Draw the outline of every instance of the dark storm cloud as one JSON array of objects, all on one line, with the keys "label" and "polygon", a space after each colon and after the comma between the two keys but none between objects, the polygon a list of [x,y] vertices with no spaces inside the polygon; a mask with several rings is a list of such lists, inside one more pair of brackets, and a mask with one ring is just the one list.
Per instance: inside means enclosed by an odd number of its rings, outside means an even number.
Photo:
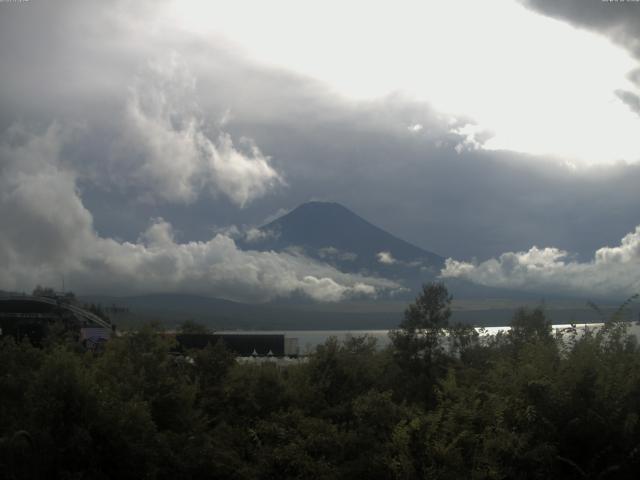
[{"label": "dark storm cloud", "polygon": [[624,90],[617,90],[615,93],[629,108],[637,114],[640,115],[640,97],[636,94],[632,92]]},{"label": "dark storm cloud", "polygon": [[545,159],[505,152],[484,151],[454,130],[471,120],[443,117],[426,105],[397,95],[366,103],[342,99],[314,80],[249,61],[225,42],[193,36],[155,23],[152,3],[28,2],[25,8],[0,3],[0,57],[4,64],[0,95],[0,129],[3,133],[2,181],[3,223],[10,218],[20,226],[0,234],[0,265],[4,265],[4,282],[23,287],[61,269],[74,273],[78,282],[106,291],[119,282],[139,291],[165,289],[195,291],[234,298],[263,300],[300,290],[317,299],[334,300],[396,286],[374,279],[346,275],[298,256],[239,252],[228,235],[213,236],[224,227],[257,225],[275,213],[313,199],[339,201],[374,223],[425,248],[448,257],[482,260],[509,251],[527,251],[532,245],[551,246],[589,258],[603,245],[615,245],[639,223],[640,168],[628,164],[574,169],[559,159]]},{"label": "dark storm cloud", "polygon": [[[640,60],[640,2],[632,1],[581,0],[521,0],[523,4],[540,13],[569,23],[576,27],[590,30],[604,35],[633,54],[636,58]],[[634,112],[640,115],[640,99],[636,93],[619,89],[615,94]],[[640,87],[640,69],[629,72],[628,79],[636,85]]]},{"label": "dark storm cloud", "polygon": [[521,0],[523,4],[546,15],[567,21],[575,26],[592,30],[605,34],[640,58],[640,3],[633,1],[581,0]]},{"label": "dark storm cloud", "polygon": [[[600,246],[616,244],[622,236],[640,222],[640,216],[632,206],[640,199],[636,184],[640,178],[639,166],[622,163],[614,166],[574,168],[559,159],[546,159],[512,153],[475,150],[456,151],[463,139],[452,132],[448,122],[424,105],[397,98],[365,103],[340,103],[329,97],[323,102],[316,101],[308,106],[303,93],[293,93],[285,103],[301,110],[280,116],[277,103],[265,108],[260,121],[254,121],[251,110],[233,109],[229,129],[250,136],[277,160],[289,183],[288,189],[267,198],[251,210],[257,213],[249,220],[257,222],[282,206],[289,207],[311,199],[339,201],[384,228],[442,255],[460,258],[484,258],[515,249],[527,249],[533,245],[557,246],[587,258]],[[419,124],[424,127],[416,133],[407,127]],[[245,92],[243,99],[249,106],[253,97]]]},{"label": "dark storm cloud", "polygon": [[[560,162],[541,164],[539,160],[507,153],[477,152],[456,153],[452,144],[438,147],[414,138],[397,139],[390,135],[357,135],[346,126],[342,136],[333,136],[331,145],[304,143],[296,153],[313,162],[297,165],[296,171],[287,173],[290,186],[288,196],[296,199],[293,203],[312,197],[343,202],[362,215],[386,229],[440,254],[464,258],[475,256],[482,258],[513,249],[525,249],[533,245],[553,245],[589,256],[598,247],[616,241],[640,220],[632,205],[640,199],[635,187],[640,175],[637,166],[622,165],[608,169],[593,169],[576,172]],[[288,152],[273,148],[274,154],[284,161]],[[263,143],[267,141],[256,132],[252,132]]]}]

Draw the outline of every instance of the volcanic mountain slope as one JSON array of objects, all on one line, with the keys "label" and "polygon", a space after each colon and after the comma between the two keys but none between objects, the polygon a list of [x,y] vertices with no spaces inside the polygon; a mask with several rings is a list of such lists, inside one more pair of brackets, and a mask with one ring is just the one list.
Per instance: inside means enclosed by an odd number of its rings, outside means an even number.
[{"label": "volcanic mountain slope", "polygon": [[287,214],[264,226],[241,243],[242,248],[249,249],[284,251],[298,250],[308,256],[333,265],[343,271],[377,275],[389,278],[412,280],[425,280],[434,279],[444,264],[444,258],[409,243],[393,235],[370,223],[340,204],[323,202],[310,202],[301,205]]}]

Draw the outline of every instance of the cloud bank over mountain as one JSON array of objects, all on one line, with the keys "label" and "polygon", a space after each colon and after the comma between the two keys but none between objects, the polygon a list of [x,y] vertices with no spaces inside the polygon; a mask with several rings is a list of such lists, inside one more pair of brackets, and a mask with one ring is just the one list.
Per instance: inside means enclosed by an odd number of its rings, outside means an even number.
[{"label": "cloud bank over mountain", "polygon": [[640,292],[640,225],[623,237],[617,246],[599,248],[589,262],[580,262],[572,259],[569,252],[553,247],[541,248],[533,247],[527,251],[504,253],[497,258],[475,263],[447,259],[445,266],[441,273],[442,278],[463,278],[481,285],[544,293],[548,292],[585,295],[594,295],[617,298],[630,296]]},{"label": "cloud bank over mountain", "polygon": [[99,236],[94,230],[91,213],[85,208],[78,193],[75,172],[59,158],[66,136],[58,127],[50,127],[43,136],[32,136],[14,127],[11,139],[0,147],[3,162],[0,167],[0,215],[6,228],[0,229],[0,283],[3,288],[28,289],[37,283],[57,285],[62,277],[79,293],[104,292],[120,293],[145,292],[182,292],[206,294],[234,300],[266,301],[300,292],[317,301],[337,301],[352,297],[371,297],[382,291],[395,290],[400,286],[388,280],[356,275],[344,274],[327,265],[293,253],[241,251],[230,236],[219,234],[207,241],[177,243],[171,225],[162,219],[155,219],[137,242],[125,242]]}]

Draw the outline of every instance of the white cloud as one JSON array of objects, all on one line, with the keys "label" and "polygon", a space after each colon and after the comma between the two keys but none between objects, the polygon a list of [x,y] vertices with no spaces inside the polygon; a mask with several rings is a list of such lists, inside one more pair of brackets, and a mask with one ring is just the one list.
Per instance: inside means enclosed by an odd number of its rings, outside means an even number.
[{"label": "white cloud", "polygon": [[319,297],[327,301],[338,301],[347,296],[358,295],[371,296],[375,295],[376,291],[374,286],[359,282],[349,287],[342,286],[330,278],[319,278],[312,276],[306,276],[303,280],[304,287],[300,289],[313,298]]},{"label": "white cloud", "polygon": [[[0,216],[2,227],[0,231],[0,254],[7,262],[25,254],[35,267],[46,261],[58,262],[68,257],[86,241],[86,232],[91,229],[92,216],[83,206],[76,192],[76,174],[56,160],[67,133],[55,124],[40,136],[32,137],[19,126],[12,127],[7,133],[7,141],[0,145]],[[8,272],[0,267],[0,278],[7,278]]]},{"label": "white cloud", "polygon": [[266,240],[273,239],[277,239],[279,236],[279,232],[274,229],[261,229],[254,226],[250,226],[244,225],[240,226],[234,225],[230,225],[222,227],[216,227],[211,230],[216,234],[221,234],[237,241],[244,242],[247,244],[258,244]]},{"label": "white cloud", "polygon": [[143,198],[173,202],[192,203],[202,191],[226,195],[235,205],[244,206],[253,199],[263,196],[271,189],[283,183],[283,179],[270,164],[270,159],[262,153],[252,140],[244,138],[240,142],[245,147],[242,151],[236,147],[230,135],[226,132],[208,133],[194,93],[195,79],[189,72],[188,68],[173,55],[168,55],[167,60],[151,64],[139,77],[130,91],[123,118],[123,136],[115,143],[112,159],[115,164],[116,179],[141,189]]},{"label": "white cloud", "polygon": [[127,285],[129,289],[148,291],[187,291],[238,300],[264,301],[299,291],[318,301],[336,301],[355,295],[375,295],[377,291],[395,287],[393,283],[380,279],[344,274],[333,268],[316,262],[304,256],[288,253],[245,251],[239,249],[231,238],[219,234],[207,241],[202,242],[176,243],[173,239],[170,225],[160,219],[150,226],[141,243],[121,243],[108,239],[95,238],[91,250],[95,259],[84,263],[80,271],[71,271],[67,276],[80,278],[98,274],[107,281],[102,282],[84,278],[97,289],[109,289],[119,285]]},{"label": "white cloud", "polygon": [[556,292],[591,295],[613,296],[617,297],[632,295],[640,292],[640,225],[634,231],[623,237],[619,245],[614,247],[605,246],[596,251],[592,260],[588,262],[579,262],[571,260],[568,252],[555,248],[542,248],[532,247],[529,251],[504,253],[497,258],[478,263],[461,262],[448,258],[440,276],[446,278],[463,278],[482,285],[540,292]]},{"label": "white cloud", "polygon": [[0,289],[29,289],[38,283],[57,285],[62,275],[78,293],[98,292],[128,294],[138,292],[191,292],[236,300],[264,301],[301,292],[318,301],[335,301],[355,295],[374,296],[380,291],[399,287],[394,283],[383,279],[346,274],[294,252],[288,253],[241,251],[230,236],[219,234],[207,241],[180,243],[176,241],[170,224],[159,218],[154,220],[137,242],[122,242],[99,236],[94,230],[92,216],[83,204],[76,188],[74,172],[58,159],[65,138],[59,128],[53,127],[41,136],[32,136],[14,127],[11,140],[0,145],[0,216],[4,225],[11,226],[0,230]]},{"label": "white cloud", "polygon": [[251,227],[246,230],[244,234],[244,240],[248,243],[258,243],[265,240],[278,238],[279,234],[274,230],[262,229]]},{"label": "white cloud", "polygon": [[378,262],[383,264],[390,265],[396,263],[396,259],[394,258],[390,252],[383,251],[378,253],[377,252],[377,256]]},{"label": "white cloud", "polygon": [[460,153],[466,150],[469,151],[477,150],[483,147],[484,143],[491,137],[491,134],[477,125],[469,123],[463,123],[452,128],[449,132],[460,136],[461,140],[455,147],[456,152]]},{"label": "white cloud", "polygon": [[211,230],[213,234],[221,234],[230,238],[237,240],[244,237],[245,233],[239,228],[235,225],[228,225],[221,227],[213,227]]}]

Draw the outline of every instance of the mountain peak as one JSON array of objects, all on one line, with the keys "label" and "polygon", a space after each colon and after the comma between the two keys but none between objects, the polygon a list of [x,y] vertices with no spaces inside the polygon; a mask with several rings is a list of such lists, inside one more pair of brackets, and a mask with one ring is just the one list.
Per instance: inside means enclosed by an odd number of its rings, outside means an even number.
[{"label": "mountain peak", "polygon": [[292,218],[303,216],[315,216],[336,218],[334,216],[346,216],[356,219],[364,220],[348,208],[341,204],[335,202],[317,201],[311,201],[301,204],[286,214],[272,222],[271,225],[290,220]]},{"label": "mountain peak", "polygon": [[302,244],[330,242],[340,236],[344,236],[345,233],[354,234],[363,229],[383,232],[383,230],[373,225],[346,207],[338,203],[332,202],[311,201],[302,204],[286,214],[263,227],[265,229],[272,230],[276,229],[279,234],[287,233],[297,236],[304,235],[300,240],[304,240]]},{"label": "mountain peak", "polygon": [[256,248],[280,251],[292,248],[302,248],[306,255],[332,264],[344,271],[382,274],[394,276],[402,271],[406,274],[419,275],[421,266],[435,272],[439,270],[445,261],[442,257],[411,244],[393,235],[374,225],[339,203],[331,202],[311,201],[300,205],[285,215],[260,228],[265,235],[259,243],[253,244],[250,248]]},{"label": "mountain peak", "polygon": [[327,201],[316,200],[312,200],[301,204],[293,210],[304,208],[335,208],[349,211],[349,209],[340,203]]},{"label": "mountain peak", "polygon": [[332,213],[339,213],[357,215],[353,212],[343,205],[335,202],[319,201],[310,201],[301,204],[280,218],[286,217],[288,215],[296,213],[297,214],[308,214],[313,212]]}]

